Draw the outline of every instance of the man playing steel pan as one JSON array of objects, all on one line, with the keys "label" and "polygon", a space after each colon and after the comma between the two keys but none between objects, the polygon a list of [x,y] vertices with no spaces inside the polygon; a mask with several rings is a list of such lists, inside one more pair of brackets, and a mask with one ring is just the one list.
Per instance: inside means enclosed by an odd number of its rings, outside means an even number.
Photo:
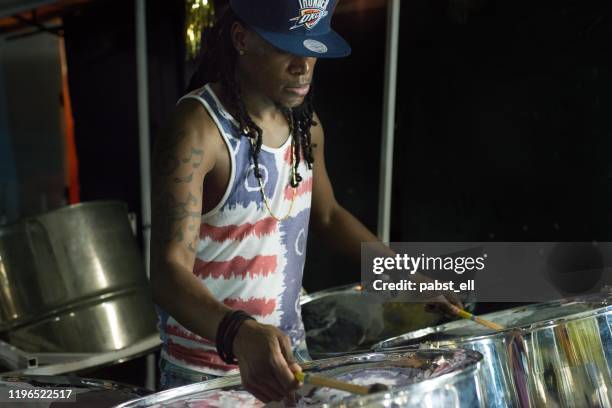
[{"label": "man playing steel pan", "polygon": [[[293,373],[301,370],[293,355],[305,354],[305,333],[301,318],[299,299],[309,223],[320,237],[358,260],[361,242],[373,242],[378,239],[336,201],[325,167],[323,129],[313,107],[311,86],[316,59],[342,57],[351,53],[348,44],[329,27],[336,0],[231,0],[231,8],[224,13],[208,37],[199,71],[194,75],[193,91],[179,101],[170,130],[157,143],[154,159],[153,218],[151,272],[152,291],[159,309],[162,346],[162,386],[166,388],[240,372],[244,387],[264,402],[281,399],[299,387]],[[392,253],[381,244],[382,253]]]}]

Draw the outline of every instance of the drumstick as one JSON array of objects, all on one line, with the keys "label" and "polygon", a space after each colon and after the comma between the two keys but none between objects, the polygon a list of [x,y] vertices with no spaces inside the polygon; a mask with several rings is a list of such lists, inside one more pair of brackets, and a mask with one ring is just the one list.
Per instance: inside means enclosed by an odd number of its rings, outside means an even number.
[{"label": "drumstick", "polygon": [[482,318],[474,315],[456,306],[451,305],[451,309],[454,314],[462,318],[471,320],[486,327],[497,331],[506,329],[504,327],[498,324]]},{"label": "drumstick", "polygon": [[369,386],[363,386],[337,380],[330,378],[307,373],[300,372],[295,374],[295,377],[299,382],[306,383],[317,386],[326,387],[361,395],[365,395],[388,390],[386,385],[377,383]]}]

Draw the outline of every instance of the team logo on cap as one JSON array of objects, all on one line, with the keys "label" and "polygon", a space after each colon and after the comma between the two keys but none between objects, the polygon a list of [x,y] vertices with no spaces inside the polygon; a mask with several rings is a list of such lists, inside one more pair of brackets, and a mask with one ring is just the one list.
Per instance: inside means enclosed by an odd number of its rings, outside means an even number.
[{"label": "team logo on cap", "polygon": [[300,7],[300,15],[289,20],[295,24],[290,29],[292,30],[300,27],[304,27],[309,30],[316,26],[320,21],[322,19],[328,15],[327,7],[329,3],[329,0],[298,0]]}]

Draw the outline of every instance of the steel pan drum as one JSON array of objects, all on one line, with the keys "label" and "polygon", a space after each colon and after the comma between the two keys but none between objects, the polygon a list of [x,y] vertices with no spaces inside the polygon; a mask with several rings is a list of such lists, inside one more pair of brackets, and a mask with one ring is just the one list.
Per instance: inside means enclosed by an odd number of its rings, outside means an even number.
[{"label": "steel pan drum", "polygon": [[[478,353],[467,350],[405,350],[392,352],[362,354],[332,358],[304,364],[304,371],[363,385],[382,383],[390,387],[389,391],[363,396],[352,395],[345,392],[305,385],[296,395],[296,406],[334,406],[417,407],[445,408],[462,407],[487,407],[481,388],[479,372],[482,356]],[[241,388],[239,375],[172,389],[120,405],[118,408],[155,407],[260,407],[265,405]],[[268,406],[293,406],[288,403],[275,403]]]},{"label": "steel pan drum", "polygon": [[405,334],[374,345],[375,350],[386,350],[418,343],[423,347],[464,348],[476,350],[484,355],[483,372],[490,407],[612,407],[612,308],[610,295],[587,296],[528,306],[482,315],[486,319],[503,325],[507,330],[495,332],[467,320],[458,321]]},{"label": "steel pan drum", "polygon": [[6,398],[9,389],[20,390],[48,388],[59,389],[71,389],[76,397],[76,401],[62,401],[56,400],[52,402],[41,400],[34,402],[8,402],[0,403],[1,407],[57,407],[62,406],[78,408],[96,408],[111,407],[123,402],[151,394],[149,390],[106,380],[89,379],[69,376],[0,376],[0,392]]},{"label": "steel pan drum", "polygon": [[83,203],[25,219],[17,223],[0,228],[0,337],[28,352],[68,352],[72,353],[101,352],[119,349],[143,339],[156,332],[156,317],[141,256],[130,226],[125,204],[111,201]]},{"label": "steel pan drum", "polygon": [[362,290],[360,285],[347,285],[318,292],[301,297],[302,317],[306,331],[306,339],[309,352],[313,359],[327,358],[350,353],[368,352],[371,346],[380,341],[414,330],[439,324],[442,318],[439,314],[426,312],[423,303],[385,303],[381,297],[370,294]]}]

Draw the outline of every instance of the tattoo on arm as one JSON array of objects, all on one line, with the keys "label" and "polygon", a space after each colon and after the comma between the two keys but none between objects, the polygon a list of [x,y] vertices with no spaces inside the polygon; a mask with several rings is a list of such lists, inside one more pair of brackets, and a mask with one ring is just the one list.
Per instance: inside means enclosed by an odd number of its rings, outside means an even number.
[{"label": "tattoo on arm", "polygon": [[193,177],[193,173],[192,173],[187,176],[183,178],[177,177],[174,178],[174,182],[177,183],[188,183],[192,181]]},{"label": "tattoo on arm", "polygon": [[189,242],[188,249],[190,252],[195,254],[197,251],[195,247],[198,244],[195,242],[199,240],[195,239],[194,240],[194,241],[190,243]]},{"label": "tattoo on arm", "polygon": [[169,193],[165,193],[161,199],[159,211],[159,218],[165,227],[162,230],[167,241],[175,240],[182,243],[184,239],[184,233],[179,225],[188,220],[187,230],[191,231],[195,231],[197,224],[200,219],[200,213],[197,211],[193,211],[193,207],[197,205],[199,200],[189,192],[187,198],[183,200],[177,200],[173,194]]},{"label": "tattoo on arm", "polygon": [[187,163],[192,162],[192,166],[194,169],[199,167],[202,163],[203,159],[203,150],[201,149],[197,149],[192,147],[191,152],[189,157],[182,159],[182,163]]},{"label": "tattoo on arm", "polygon": [[181,131],[166,139],[160,141],[156,154],[156,189],[154,199],[156,203],[155,220],[157,224],[154,228],[158,231],[154,232],[161,242],[183,243],[191,253],[196,253],[199,240],[199,234],[201,214],[200,207],[202,200],[202,186],[194,187],[183,193],[177,194],[173,185],[180,189],[177,185],[193,183],[195,169],[199,168],[203,162],[204,150],[192,147],[188,157],[181,158],[177,151],[181,141],[187,136],[185,131]]}]

